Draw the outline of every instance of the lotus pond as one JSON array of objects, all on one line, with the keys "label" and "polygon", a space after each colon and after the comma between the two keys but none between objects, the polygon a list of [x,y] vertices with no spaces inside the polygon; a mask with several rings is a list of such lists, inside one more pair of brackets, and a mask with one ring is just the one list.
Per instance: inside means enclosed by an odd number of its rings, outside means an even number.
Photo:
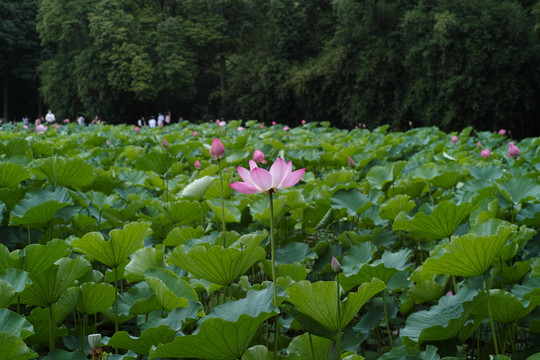
[{"label": "lotus pond", "polygon": [[302,359],[540,359],[540,238],[536,231],[540,225],[540,138],[528,138],[518,142],[503,133],[477,132],[469,128],[451,135],[430,127],[392,133],[388,128],[341,130],[324,123],[308,123],[292,129],[279,125],[264,127],[255,121],[226,123],[178,124],[155,129],[102,125],[87,128],[68,123],[42,132],[6,124],[0,134],[0,206],[2,222],[0,252],[0,359],[192,359],[241,360]]}]

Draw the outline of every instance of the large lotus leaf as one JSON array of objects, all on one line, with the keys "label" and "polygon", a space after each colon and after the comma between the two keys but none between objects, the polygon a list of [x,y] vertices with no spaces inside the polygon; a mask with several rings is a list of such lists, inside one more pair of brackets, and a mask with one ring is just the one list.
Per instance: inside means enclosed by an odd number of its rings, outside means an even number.
[{"label": "large lotus leaf", "polygon": [[450,237],[461,223],[465,220],[474,208],[472,204],[468,203],[457,205],[447,200],[440,202],[430,215],[420,212],[416,213],[412,219],[408,219],[405,213],[401,213],[395,218],[393,226],[394,231],[404,230],[422,236],[431,240],[436,239],[440,239]]},{"label": "large lotus leaf", "polygon": [[90,263],[82,258],[75,259],[65,258],[61,258],[57,263],[38,275],[32,278],[33,283],[27,287],[21,294],[21,302],[30,305],[42,307],[47,307],[55,303],[68,288],[74,285],[75,281],[91,269]]},{"label": "large lotus leaf", "polygon": [[[296,209],[302,208],[306,208],[306,202],[300,191],[294,190],[289,190],[288,192],[279,194],[279,196],[273,196],[274,217],[278,223],[279,220],[283,215]],[[269,224],[270,215],[269,198],[268,196],[263,196],[260,200],[250,203],[250,210],[254,220],[259,221],[263,221],[264,224]]]},{"label": "large lotus leaf", "polygon": [[184,188],[182,191],[182,196],[184,199],[191,200],[201,201],[204,197],[208,189],[215,179],[210,176],[203,176],[203,177],[195,180]]},{"label": "large lotus leaf", "polygon": [[63,240],[56,239],[49,241],[46,245],[36,244],[32,244],[27,246],[19,252],[19,258],[17,267],[27,272],[31,279],[39,275],[39,274],[55,264],[58,260],[70,255],[71,251],[69,245]]},{"label": "large lotus leaf", "polygon": [[386,186],[391,184],[394,179],[393,174],[393,166],[391,165],[381,166],[377,165],[372,167],[366,175],[366,179],[372,187],[383,191]]},{"label": "large lotus leaf", "polygon": [[163,256],[163,251],[152,247],[146,247],[138,250],[134,253],[132,258],[126,266],[124,270],[125,277],[128,282],[134,282],[144,280],[145,274],[144,276],[145,271],[154,268],[158,268],[165,267],[165,262]]},{"label": "large lotus leaf", "polygon": [[[289,353],[299,354],[299,360],[328,360],[330,352],[332,348],[333,341],[325,338],[312,335],[311,336],[308,332],[293,338],[287,349]],[[312,348],[314,353],[315,357],[312,356]]]},{"label": "large lotus leaf", "polygon": [[375,253],[376,249],[372,242],[363,242],[357,245],[356,245],[349,250],[343,257],[341,261],[341,265],[345,275],[352,274],[356,273],[363,265],[371,260],[373,254]]},{"label": "large lotus leaf", "polygon": [[499,226],[497,234],[486,237],[470,233],[452,239],[444,248],[439,257],[431,257],[426,260],[422,266],[421,272],[426,275],[429,274],[441,274],[472,277],[484,274],[488,270],[492,263],[499,255],[505,243],[513,229],[509,227]]},{"label": "large lotus leaf", "polygon": [[191,225],[196,221],[200,221],[202,213],[201,205],[200,202],[183,200],[183,201],[170,202],[166,203],[160,203],[158,207],[163,215],[171,222],[178,226],[185,225]]},{"label": "large lotus leaf", "polygon": [[24,166],[7,162],[0,162],[0,188],[14,188],[18,186],[20,182],[26,180],[30,178],[30,174],[28,170]]},{"label": "large lotus leaf", "polygon": [[[298,263],[288,264],[276,263],[276,278],[283,277],[289,277],[295,281],[305,280],[307,275],[307,271],[305,265]],[[261,263],[265,272],[270,278],[272,273],[271,260],[262,260]]]},{"label": "large lotus leaf", "polygon": [[10,269],[6,269],[6,273],[4,275],[0,275],[0,279],[12,285],[13,289],[18,293],[22,292],[26,286],[32,283],[31,279],[28,277],[28,273],[22,270],[13,268],[8,268]]},{"label": "large lotus leaf", "polygon": [[[428,345],[425,351],[421,351],[413,347],[402,346],[394,347],[393,349],[379,357],[378,360],[399,360],[403,359],[410,360],[440,360],[440,357],[437,353],[438,349],[432,345]],[[448,359],[449,360],[454,358],[445,357],[444,359]]]},{"label": "large lotus leaf", "polygon": [[59,186],[74,188],[82,188],[91,185],[94,180],[94,170],[93,166],[83,159],[72,157],[68,158],[54,157],[50,157],[38,166],[32,169],[32,172],[38,176],[38,177],[46,179]]},{"label": "large lotus leaf", "polygon": [[[30,345],[36,344],[45,345],[49,345],[50,323],[50,308],[34,307],[26,319],[33,325],[35,334],[27,338],[25,342]],[[69,332],[65,325],[56,325],[62,323],[63,320],[56,316],[56,311],[54,313],[55,327],[54,333],[56,338],[60,337],[67,336]],[[51,306],[56,310],[57,306],[57,305]]]},{"label": "large lotus leaf", "polygon": [[16,260],[12,258],[11,254],[9,250],[5,245],[0,243],[0,274],[5,274],[7,269],[15,266]]},{"label": "large lotus leaf", "polygon": [[342,189],[335,192],[331,199],[331,207],[335,209],[340,209],[345,208],[348,215],[355,216],[362,213],[374,204],[370,200],[368,196],[362,193],[357,189],[353,188],[348,190]]},{"label": "large lotus leaf", "polygon": [[166,325],[162,325],[155,328],[149,328],[142,332],[141,337],[134,337],[125,331],[116,332],[108,341],[107,345],[117,349],[129,349],[138,354],[148,355],[151,348],[160,344],[164,344],[172,342],[177,332]]},{"label": "large lotus leaf", "polygon": [[505,261],[501,262],[495,261],[493,265],[498,269],[498,275],[502,278],[505,283],[518,283],[531,269],[531,260],[522,262],[514,262],[511,266],[507,265]]},{"label": "large lotus leaf", "polygon": [[499,165],[491,164],[484,167],[469,167],[469,171],[472,176],[477,179],[481,180],[494,181],[502,177],[504,173]]},{"label": "large lotus leaf", "polygon": [[394,221],[395,217],[401,212],[407,214],[414,209],[416,205],[414,201],[410,200],[410,196],[406,195],[398,195],[388,200],[385,204],[381,205],[379,215],[381,218],[389,220]]},{"label": "large lotus leaf", "polygon": [[86,233],[82,238],[77,238],[72,241],[71,245],[75,250],[90,256],[96,260],[112,268],[116,268],[133,253],[137,250],[144,247],[144,240],[153,232],[149,228],[150,224],[143,222],[132,223],[126,224],[122,230],[116,229],[109,232],[110,240],[105,240],[102,234],[97,232]]},{"label": "large lotus leaf", "polygon": [[[265,346],[261,345],[256,345],[249,348],[243,355],[241,360],[274,360],[274,352],[269,351]],[[288,356],[286,357],[280,354],[277,356],[277,360],[297,360],[299,357],[294,357]]]},{"label": "large lotus leaf", "polygon": [[23,360],[37,358],[38,354],[28,347],[22,339],[15,335],[11,333],[7,332],[0,332],[0,360]]},{"label": "large lotus leaf", "polygon": [[469,319],[473,309],[472,302],[473,298],[477,295],[478,291],[467,288],[461,288],[455,296],[443,296],[439,301],[438,305],[433,306],[428,310],[417,311],[407,317],[405,326],[401,331],[401,335],[404,339],[404,345],[412,341],[415,343],[422,343],[426,341],[434,341],[451,339],[457,337],[464,339],[481,324],[481,322],[475,323]]},{"label": "large lotus leaf", "polygon": [[187,325],[196,323],[199,318],[199,313],[203,310],[202,305],[198,302],[193,301],[189,301],[189,304],[187,308],[177,308],[167,314],[166,318],[158,317],[152,317],[147,321],[143,323],[139,324],[141,331],[151,328],[159,327],[160,326],[165,325],[176,331],[180,331]]},{"label": "large lotus leaf", "polygon": [[225,201],[224,214],[222,213],[221,199],[214,198],[205,202],[210,208],[214,214],[217,220],[221,223],[222,221],[223,215],[225,216],[225,223],[240,223],[241,217],[241,213],[239,209],[235,205],[229,201]]},{"label": "large lotus leaf", "polygon": [[439,169],[436,164],[432,163],[426,163],[417,168],[412,172],[411,176],[416,179],[418,178],[426,180],[430,180],[434,178],[438,175],[439,171]]},{"label": "large lotus leaf", "polygon": [[237,301],[230,301],[214,308],[210,314],[200,320],[198,329],[191,335],[178,337],[171,343],[159,345],[156,349],[150,351],[150,359],[154,359],[166,357],[179,358],[200,358],[212,360],[232,360],[239,359],[248,348],[260,325],[267,319],[276,314],[276,310],[272,305],[273,291],[270,287],[264,290],[258,291],[250,290],[245,298]]},{"label": "large lotus leaf", "polygon": [[540,296],[533,296],[528,300],[524,300],[520,301],[517,297],[512,294],[500,289],[489,290],[489,301],[487,291],[481,293],[475,298],[473,314],[483,315],[487,319],[490,315],[488,312],[488,300],[490,304],[493,320],[502,323],[508,323],[517,321],[523,318],[536,308],[540,302]]},{"label": "large lotus leaf", "polygon": [[284,247],[276,250],[275,254],[276,258],[276,262],[283,264],[293,264],[297,262],[301,263],[307,260],[314,260],[318,258],[318,255],[311,249],[307,243],[301,242],[291,242]]},{"label": "large lotus leaf", "polygon": [[34,333],[33,325],[22,316],[14,312],[7,309],[0,309],[0,332],[5,332],[10,333],[18,337],[23,340],[25,339]]},{"label": "large lotus leaf", "polygon": [[122,292],[119,296],[119,300],[118,309],[120,314],[125,315],[132,315],[147,314],[155,310],[162,309],[150,286],[145,282],[135,283],[128,291]]},{"label": "large lotus leaf", "polygon": [[305,314],[294,307],[287,304],[282,305],[287,313],[291,315],[302,327],[305,331],[311,334],[330,339],[331,340],[335,340],[336,336],[336,332],[326,327],[308,315]]},{"label": "large lotus leaf", "polygon": [[443,295],[444,287],[438,283],[432,280],[426,280],[408,288],[407,293],[407,298],[413,300],[415,304],[421,304],[430,301],[435,301]]},{"label": "large lotus leaf", "polygon": [[173,162],[169,155],[167,153],[155,151],[152,151],[145,154],[140,155],[137,159],[135,163],[135,167],[140,170],[148,171],[152,171],[160,175],[164,175],[169,169]]},{"label": "large lotus leaf", "polygon": [[525,177],[517,177],[508,180],[500,185],[502,195],[508,200],[514,204],[514,205],[528,201],[538,199],[540,196],[540,187],[535,180]]},{"label": "large lotus leaf", "polygon": [[444,189],[448,189],[452,188],[459,182],[462,177],[461,171],[453,170],[455,171],[446,171],[438,175],[431,179],[431,184],[435,186],[440,187]]},{"label": "large lotus leaf", "polygon": [[383,263],[377,265],[365,264],[354,274],[347,276],[343,273],[339,274],[340,278],[340,284],[345,292],[348,292],[356,286],[366,282],[370,282],[374,278],[382,280],[385,284],[389,282],[392,277],[399,271],[394,268],[389,268],[385,267]]},{"label": "large lotus leaf", "polygon": [[6,142],[4,147],[4,144],[0,143],[0,151],[6,154],[7,157],[10,158],[17,156],[31,156],[30,152],[30,148],[27,140],[23,137],[15,137]]},{"label": "large lotus leaf", "polygon": [[266,254],[265,250],[259,246],[260,242],[265,238],[265,235],[259,235],[249,234],[242,237],[236,242],[242,245],[242,249],[236,248],[225,248],[220,245],[212,246],[208,248],[202,245],[192,247],[190,251],[186,253],[184,245],[177,246],[167,258],[167,263],[175,265],[191,273],[196,277],[204,279],[220,285],[227,286],[231,284],[236,278],[242,275],[255,263],[265,258]]},{"label": "large lotus leaf", "polygon": [[200,239],[205,232],[201,225],[196,228],[189,227],[181,228],[177,227],[171,230],[163,242],[164,246],[172,246],[174,247],[183,244],[187,241],[191,239]]},{"label": "large lotus leaf", "polygon": [[13,207],[10,217],[10,225],[14,226],[21,225],[43,225],[50,222],[60,210],[68,206],[73,205],[73,201],[64,188],[58,188],[54,191],[42,190],[33,191],[28,193],[18,204]]},{"label": "large lotus leaf", "polygon": [[358,288],[357,292],[349,293],[346,300],[342,301],[340,305],[341,313],[341,329],[338,329],[337,302],[336,294],[337,286],[337,282],[331,281],[326,282],[322,281],[312,283],[308,281],[300,281],[291,286],[287,291],[289,295],[288,301],[297,307],[302,312],[319,322],[328,328],[337,331],[345,328],[365,303],[373,296],[386,288],[385,283],[378,279],[372,279],[372,281],[364,283]]},{"label": "large lotus leaf", "polygon": [[118,199],[118,195],[116,194],[107,195],[101,192],[92,190],[86,194],[90,201],[91,206],[95,208],[100,211],[105,210],[113,206],[116,199]]},{"label": "large lotus leaf", "polygon": [[525,207],[521,209],[517,215],[517,219],[520,224],[535,227],[540,227],[540,203],[532,204]]},{"label": "large lotus leaf", "polygon": [[161,307],[167,311],[171,311],[178,307],[188,307],[188,300],[193,300],[198,301],[198,297],[196,292],[192,286],[185,280],[180,278],[170,270],[159,268],[161,269],[152,269],[145,272],[145,279],[152,289]]},{"label": "large lotus leaf", "polygon": [[17,293],[14,288],[11,284],[3,280],[0,280],[0,308],[8,308],[11,303],[15,298],[17,294]]},{"label": "large lotus leaf", "polygon": [[115,289],[112,285],[104,283],[86,282],[79,287],[79,295],[77,299],[77,309],[80,313],[91,315],[99,312],[104,313],[111,307],[115,299]]},{"label": "large lotus leaf", "polygon": [[88,358],[79,351],[67,352],[69,351],[58,349],[56,349],[48,353],[46,357],[42,358],[42,360],[87,360]]}]

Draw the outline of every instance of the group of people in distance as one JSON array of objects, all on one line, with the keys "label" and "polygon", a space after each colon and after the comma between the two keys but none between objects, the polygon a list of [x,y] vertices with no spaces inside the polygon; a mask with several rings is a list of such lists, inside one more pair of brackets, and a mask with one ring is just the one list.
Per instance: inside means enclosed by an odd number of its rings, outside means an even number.
[{"label": "group of people in distance", "polygon": [[[44,118],[43,116],[38,117],[35,121],[36,124],[41,124],[43,123],[52,124],[56,122],[56,117],[50,108]],[[76,116],[77,124],[81,126],[86,126],[86,120],[83,115]],[[98,115],[95,115],[89,126],[100,124],[101,120]],[[23,125],[29,125],[29,119],[28,115],[24,115],[22,119]],[[69,119],[64,119],[64,123],[69,123]]]},{"label": "group of people in distance", "polygon": [[137,124],[140,127],[144,126],[148,126],[151,128],[155,128],[156,126],[161,127],[165,125],[169,125],[171,122],[171,113],[169,110],[165,115],[162,113],[158,113],[157,119],[152,115],[147,121],[144,116],[138,119]]}]

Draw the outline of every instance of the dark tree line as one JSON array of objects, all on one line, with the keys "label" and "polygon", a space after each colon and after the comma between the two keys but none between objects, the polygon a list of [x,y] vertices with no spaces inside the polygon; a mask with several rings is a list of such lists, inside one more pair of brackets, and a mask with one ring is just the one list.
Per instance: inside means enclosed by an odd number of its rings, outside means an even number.
[{"label": "dark tree line", "polygon": [[302,119],[331,122],[337,126],[351,126],[364,122],[370,127],[390,123],[394,129],[405,129],[410,125],[436,125],[447,131],[472,125],[481,130],[511,129],[515,136],[540,135],[540,46],[539,34],[540,2],[523,0],[302,0],[4,0],[0,5],[0,75],[2,79],[3,117],[16,118],[25,113],[36,114],[47,107],[53,108],[59,118],[98,114],[108,122],[135,122],[138,116],[170,110],[174,119],[204,120],[219,117],[296,124]]}]

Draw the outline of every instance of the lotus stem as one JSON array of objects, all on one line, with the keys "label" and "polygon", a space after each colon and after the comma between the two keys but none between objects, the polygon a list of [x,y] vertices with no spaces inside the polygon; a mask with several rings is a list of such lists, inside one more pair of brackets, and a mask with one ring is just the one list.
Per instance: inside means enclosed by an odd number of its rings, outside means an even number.
[{"label": "lotus stem", "polygon": [[339,274],[336,274],[337,288],[336,292],[337,298],[337,304],[336,302],[337,310],[337,324],[338,330],[336,340],[336,360],[340,360],[341,346],[341,338],[342,334],[341,329],[341,320],[340,301],[341,303],[340,296],[340,287]]},{"label": "lotus stem", "polygon": [[486,275],[485,277],[485,285],[487,293],[487,302],[488,314],[490,322],[491,329],[492,331],[492,335],[495,352],[496,355],[499,355],[498,347],[498,343],[496,331],[493,319],[490,300],[489,286]]},{"label": "lotus stem", "polygon": [[385,319],[386,326],[389,340],[392,350],[394,347],[392,337],[392,335],[390,327],[388,314],[387,307],[385,299],[385,293],[383,290],[382,296],[383,304]]},{"label": "lotus stem", "polygon": [[114,269],[114,274],[115,282],[114,280],[115,290],[115,310],[114,314],[115,324],[115,332],[118,332],[118,270],[116,266]]},{"label": "lotus stem", "polygon": [[218,160],[218,164],[220,177],[220,182],[221,198],[221,202],[222,222],[222,228],[223,238],[225,236],[226,228],[225,218],[224,205],[224,199],[223,182],[222,169],[221,164],[221,160]]},{"label": "lotus stem", "polygon": [[[274,235],[274,224],[273,193],[272,189],[267,193],[269,194],[270,212],[270,231],[271,253],[272,282],[273,286],[273,302],[275,307],[278,307],[277,290],[276,280],[277,278],[276,272],[275,255],[275,249],[276,247]],[[280,315],[276,314],[275,323],[275,327],[274,331],[275,335],[274,342],[274,359],[277,359],[279,336],[279,329],[278,325],[279,321],[279,316]]]},{"label": "lotus stem", "polygon": [[310,344],[312,359],[314,360],[315,358],[314,348],[313,344],[312,337],[311,333],[308,333]]},{"label": "lotus stem", "polygon": [[54,318],[53,305],[52,303],[49,307],[49,316],[50,324],[49,343],[49,347],[50,351],[53,351],[55,347],[55,329]]}]

